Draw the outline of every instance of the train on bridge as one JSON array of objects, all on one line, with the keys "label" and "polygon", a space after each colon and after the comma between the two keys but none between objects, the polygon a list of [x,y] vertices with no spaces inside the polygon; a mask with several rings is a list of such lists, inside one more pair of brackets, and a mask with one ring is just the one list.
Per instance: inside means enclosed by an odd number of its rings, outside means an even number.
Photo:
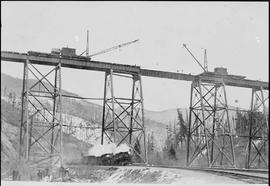
[{"label": "train on bridge", "polygon": [[79,59],[80,61],[80,59],[84,60],[89,59],[85,56],[80,56],[76,54],[76,49],[72,48],[64,47],[61,49],[57,48],[53,48],[51,51],[51,53],[47,53],[34,51],[29,51],[28,54],[33,56],[44,57],[59,57],[71,59],[73,58],[77,60]]}]

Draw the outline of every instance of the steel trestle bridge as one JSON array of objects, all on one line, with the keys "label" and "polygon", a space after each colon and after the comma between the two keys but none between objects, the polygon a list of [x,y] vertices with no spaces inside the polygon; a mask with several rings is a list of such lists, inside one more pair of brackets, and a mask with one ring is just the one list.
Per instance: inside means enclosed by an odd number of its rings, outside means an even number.
[{"label": "steel trestle bridge", "polygon": [[[105,137],[118,145],[125,143],[129,145],[137,155],[144,163],[148,162],[145,138],[144,112],[142,82],[141,77],[146,76],[150,77],[171,79],[191,82],[189,115],[187,145],[187,160],[186,165],[190,168],[199,159],[204,159],[208,167],[235,167],[235,157],[233,136],[229,117],[226,88],[228,86],[247,88],[252,89],[251,102],[251,120],[249,128],[248,143],[246,149],[246,168],[256,168],[256,161],[262,162],[265,167],[268,167],[268,151],[269,135],[268,112],[266,102],[269,96],[268,92],[269,88],[267,82],[246,79],[244,76],[229,75],[225,75],[210,73],[203,73],[198,75],[143,69],[138,66],[95,61],[88,58],[54,56],[49,54],[36,55],[29,53],[22,53],[1,51],[1,60],[25,64],[24,68],[22,98],[22,113],[20,133],[20,156],[30,161],[40,161],[54,158],[62,164],[63,142],[62,97],[64,96],[62,90],[62,81],[61,68],[69,68],[99,71],[105,72],[105,77],[103,103],[102,134],[101,143],[103,143]],[[114,90],[114,76],[118,76],[132,79],[132,84],[131,97],[127,98],[123,98],[116,96]],[[41,96],[51,98],[53,102],[53,107],[51,111],[44,105],[40,98]],[[263,117],[260,125],[256,125],[252,115],[259,112],[262,113]],[[45,65],[53,67],[50,71],[46,73],[39,71],[36,65]],[[33,148],[36,144],[45,154],[39,154],[39,159],[34,155]],[[30,86],[28,81],[30,72],[37,79],[36,83]],[[48,127],[42,131],[36,129],[36,123],[41,123]],[[140,143],[141,151],[135,148],[136,143]],[[49,80],[48,76],[53,76],[54,81]],[[37,89],[38,85],[42,87],[42,91]]]}]

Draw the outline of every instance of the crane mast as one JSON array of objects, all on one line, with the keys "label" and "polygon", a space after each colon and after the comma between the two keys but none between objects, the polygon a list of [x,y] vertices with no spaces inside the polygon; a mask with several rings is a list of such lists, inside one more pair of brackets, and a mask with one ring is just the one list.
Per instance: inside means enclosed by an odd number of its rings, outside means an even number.
[{"label": "crane mast", "polygon": [[208,67],[207,60],[207,56],[206,49],[204,49],[204,68],[206,71],[207,73],[208,71]]},{"label": "crane mast", "polygon": [[89,30],[87,30],[87,38],[86,51],[86,56],[89,57]]}]

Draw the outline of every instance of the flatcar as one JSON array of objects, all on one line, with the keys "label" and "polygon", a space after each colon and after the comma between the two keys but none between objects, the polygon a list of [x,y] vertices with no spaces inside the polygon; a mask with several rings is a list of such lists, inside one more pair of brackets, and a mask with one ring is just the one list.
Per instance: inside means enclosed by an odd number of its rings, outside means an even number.
[{"label": "flatcar", "polygon": [[28,54],[33,56],[44,57],[50,57],[53,56],[49,53],[40,52],[32,51],[28,51]]},{"label": "flatcar", "polygon": [[51,50],[51,53],[47,53],[34,51],[29,51],[28,54],[30,55],[42,57],[53,57],[57,56],[60,57],[58,56],[65,57],[77,57],[75,58],[79,57],[76,55],[76,49],[72,48],[63,47],[62,49],[54,48]]}]

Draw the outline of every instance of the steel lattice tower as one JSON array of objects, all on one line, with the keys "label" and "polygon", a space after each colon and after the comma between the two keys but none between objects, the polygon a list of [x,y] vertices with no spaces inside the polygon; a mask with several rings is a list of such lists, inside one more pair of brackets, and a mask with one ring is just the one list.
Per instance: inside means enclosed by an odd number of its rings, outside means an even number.
[{"label": "steel lattice tower", "polygon": [[[127,144],[133,151],[143,162],[147,162],[146,142],[145,136],[144,115],[143,98],[142,89],[141,78],[139,74],[132,74],[126,75],[114,72],[111,70],[105,73],[104,99],[103,108],[102,134],[101,144],[105,143],[104,142],[105,135],[109,141],[114,143],[118,146],[122,143]],[[131,98],[125,98],[117,97],[114,92],[114,85],[113,76],[119,76],[125,78],[132,78],[132,87]],[[137,142],[137,148],[135,147]],[[138,146],[140,147],[138,150]]]},{"label": "steel lattice tower", "polygon": [[247,154],[246,163],[246,168],[254,168],[263,166],[263,167],[267,168],[269,164],[268,165],[269,147],[269,121],[268,123],[269,117],[269,111],[268,111],[266,106],[266,102],[269,98],[268,91],[263,90],[264,89],[262,87],[258,88],[252,88],[251,107],[249,129],[249,139],[246,150],[247,148],[246,156]]},{"label": "steel lattice tower", "polygon": [[[37,163],[47,160],[53,160],[52,163],[60,162],[62,166],[62,140],[62,107],[61,99],[62,101],[61,82],[61,58],[59,58],[59,64],[51,69],[48,73],[41,73],[37,66],[31,63],[27,55],[27,58],[24,64],[23,86],[22,97],[22,109],[20,133],[20,143],[19,152],[20,158],[23,158],[30,162]],[[44,103],[44,98],[49,99],[53,102],[53,108],[49,108],[49,106]],[[29,79],[29,74],[32,74],[37,81],[30,85]],[[49,75],[53,81],[49,80]]]},{"label": "steel lattice tower", "polygon": [[226,93],[225,84],[223,83],[202,83],[199,78],[191,84],[191,92],[190,109],[188,129],[187,154],[187,166],[191,166],[191,165],[196,159],[198,160],[202,158],[206,160],[206,166],[210,167],[219,166],[229,166],[234,167],[235,165],[234,158],[235,160],[233,145],[233,140],[229,116]]}]

